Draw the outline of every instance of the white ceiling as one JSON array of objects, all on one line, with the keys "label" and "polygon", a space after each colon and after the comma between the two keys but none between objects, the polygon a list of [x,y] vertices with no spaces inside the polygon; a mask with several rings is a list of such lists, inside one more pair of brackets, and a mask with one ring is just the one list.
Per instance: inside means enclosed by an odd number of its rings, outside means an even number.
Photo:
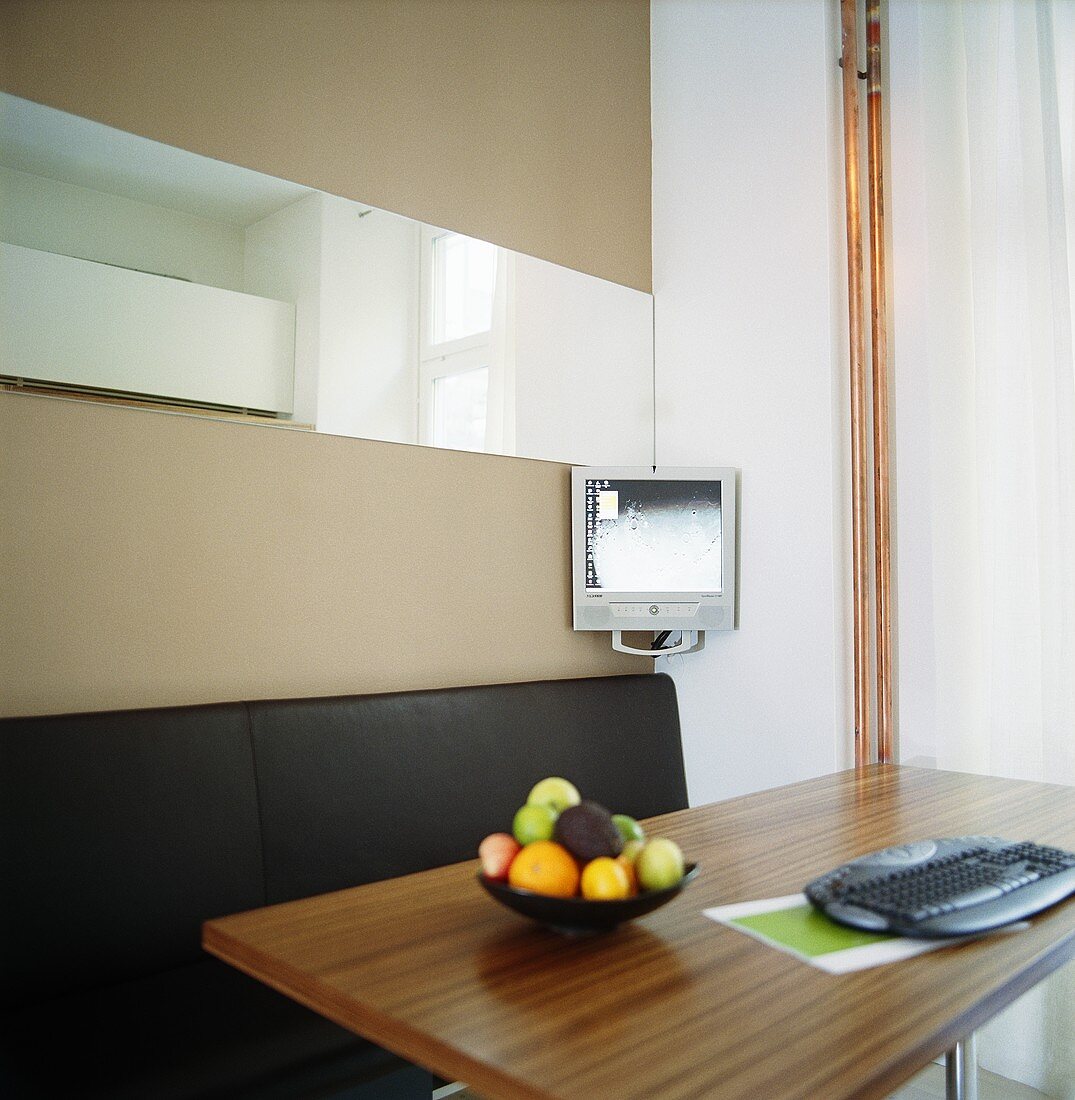
[{"label": "white ceiling", "polygon": [[175,148],[0,92],[0,165],[152,204],[240,227],[251,224],[310,192],[309,188]]}]

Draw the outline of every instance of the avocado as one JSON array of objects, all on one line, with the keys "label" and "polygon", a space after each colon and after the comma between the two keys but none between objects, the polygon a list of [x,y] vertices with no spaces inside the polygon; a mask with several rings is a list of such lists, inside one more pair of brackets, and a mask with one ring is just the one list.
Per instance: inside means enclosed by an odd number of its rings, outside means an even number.
[{"label": "avocado", "polygon": [[599,804],[591,801],[583,801],[579,804],[565,809],[557,818],[553,839],[569,850],[573,856],[584,864],[601,856],[615,857],[622,851],[623,840],[608,810]]}]

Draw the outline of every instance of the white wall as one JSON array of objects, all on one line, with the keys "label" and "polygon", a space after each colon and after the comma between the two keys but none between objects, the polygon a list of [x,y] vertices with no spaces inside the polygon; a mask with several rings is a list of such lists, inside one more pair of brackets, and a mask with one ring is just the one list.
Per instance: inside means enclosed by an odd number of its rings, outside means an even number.
[{"label": "white wall", "polygon": [[0,166],[0,240],[25,247],[179,278],[225,289],[243,291],[243,236],[240,228],[170,209]]},{"label": "white wall", "polygon": [[248,226],[245,231],[245,290],[250,293],[295,304],[295,389],[293,419],[299,423],[315,425],[318,408],[318,367],[320,354],[321,272],[321,221],[324,196],[315,192]]},{"label": "white wall", "polygon": [[697,803],[831,771],[847,759],[851,731],[843,517],[846,361],[842,341],[842,181],[839,171],[838,29],[830,0],[694,0],[660,0],[652,6],[654,269],[659,465],[732,465],[742,468],[740,629],[708,635],[704,652],[669,660],[679,690],[690,797]]},{"label": "white wall", "polygon": [[652,302],[647,294],[517,253],[514,266],[515,453],[522,456],[584,464],[633,465],[652,461]]},{"label": "white wall", "polygon": [[419,223],[326,194],[322,204],[320,362],[316,423],[320,431],[397,442],[417,442],[417,375],[419,268]]}]

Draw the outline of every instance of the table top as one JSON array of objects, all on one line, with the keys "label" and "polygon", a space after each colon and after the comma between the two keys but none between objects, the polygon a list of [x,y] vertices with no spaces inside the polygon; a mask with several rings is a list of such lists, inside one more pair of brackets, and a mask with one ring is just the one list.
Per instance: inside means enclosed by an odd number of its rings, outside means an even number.
[{"label": "table top", "polygon": [[601,1098],[882,1097],[1075,954],[1075,897],[1034,918],[1028,931],[953,945],[902,962],[842,976],[822,972],[701,915],[707,907],[798,892],[809,879],[859,854],[918,838],[984,833],[1075,848],[1075,788],[878,764],[651,819],[649,832],[674,838],[700,867],[699,878],[667,906],[610,934],[574,939],[543,929],[496,904],[478,885],[474,861],[206,922],[203,939],[206,950],[359,1034],[490,1098]]}]

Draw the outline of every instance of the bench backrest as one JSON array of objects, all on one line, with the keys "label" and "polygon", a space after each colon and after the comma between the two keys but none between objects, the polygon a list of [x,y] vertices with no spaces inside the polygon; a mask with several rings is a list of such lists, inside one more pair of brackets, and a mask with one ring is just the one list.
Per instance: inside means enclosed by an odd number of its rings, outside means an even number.
[{"label": "bench backrest", "polygon": [[399,875],[474,856],[484,834],[505,829],[533,782],[551,773],[567,776],[590,798],[641,818],[687,805],[675,686],[665,675],[540,682],[349,697],[0,720],[0,922],[0,994],[10,1006],[199,960],[200,923],[210,917]]}]

